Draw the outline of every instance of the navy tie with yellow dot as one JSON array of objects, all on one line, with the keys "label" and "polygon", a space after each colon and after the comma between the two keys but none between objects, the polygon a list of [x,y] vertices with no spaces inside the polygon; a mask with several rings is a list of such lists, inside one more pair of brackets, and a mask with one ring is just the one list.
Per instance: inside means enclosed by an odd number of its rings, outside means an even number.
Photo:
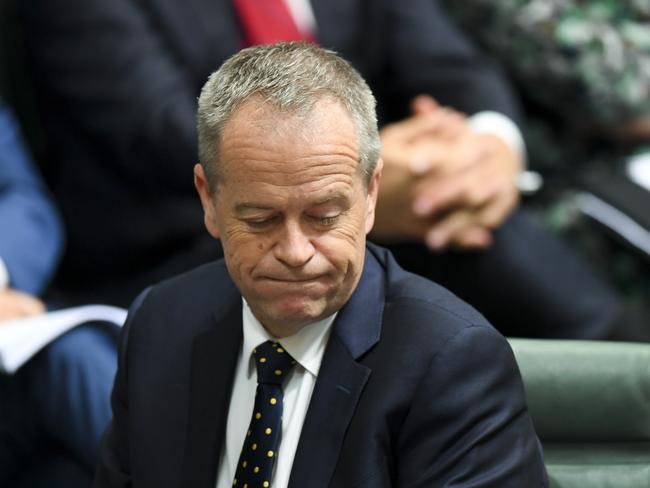
[{"label": "navy tie with yellow dot", "polygon": [[276,342],[268,341],[259,346],[253,351],[257,370],[258,381],[253,412],[249,427],[243,445],[232,486],[247,488],[268,488],[272,480],[273,469],[281,434],[283,403],[282,381],[286,378],[296,361]]}]

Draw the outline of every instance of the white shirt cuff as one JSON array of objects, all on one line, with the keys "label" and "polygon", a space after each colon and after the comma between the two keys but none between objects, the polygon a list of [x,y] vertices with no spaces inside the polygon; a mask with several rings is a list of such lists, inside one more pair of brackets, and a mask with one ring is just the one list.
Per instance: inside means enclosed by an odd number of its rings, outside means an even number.
[{"label": "white shirt cuff", "polygon": [[500,138],[516,153],[520,155],[524,168],[526,167],[527,155],[524,139],[517,125],[508,117],[500,113],[492,111],[484,111],[472,115],[469,119],[469,125],[475,132],[492,134]]},{"label": "white shirt cuff", "polygon": [[2,290],[8,288],[9,284],[9,276],[8,271],[4,262],[1,257],[0,260],[0,290]]},{"label": "white shirt cuff", "polygon": [[284,2],[290,13],[296,25],[301,33],[315,35],[317,28],[315,16],[309,0],[285,0]]}]

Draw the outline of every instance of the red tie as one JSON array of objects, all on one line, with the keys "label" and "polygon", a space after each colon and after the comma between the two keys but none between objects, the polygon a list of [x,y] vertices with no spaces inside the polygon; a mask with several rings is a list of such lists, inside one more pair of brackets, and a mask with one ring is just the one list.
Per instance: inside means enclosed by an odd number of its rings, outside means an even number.
[{"label": "red tie", "polygon": [[283,0],[234,0],[234,5],[240,19],[243,28],[245,45],[249,46],[272,43],[282,41],[303,40],[315,43],[315,40],[309,33],[301,33]]}]

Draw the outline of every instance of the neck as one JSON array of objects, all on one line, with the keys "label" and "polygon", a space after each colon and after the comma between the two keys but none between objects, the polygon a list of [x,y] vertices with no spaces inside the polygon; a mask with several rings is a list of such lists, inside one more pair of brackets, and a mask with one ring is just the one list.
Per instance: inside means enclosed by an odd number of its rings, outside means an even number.
[{"label": "neck", "polygon": [[279,326],[275,324],[269,324],[264,322],[260,320],[260,322],[265,329],[274,337],[279,339],[291,336],[299,332],[299,331],[308,324],[285,325]]}]

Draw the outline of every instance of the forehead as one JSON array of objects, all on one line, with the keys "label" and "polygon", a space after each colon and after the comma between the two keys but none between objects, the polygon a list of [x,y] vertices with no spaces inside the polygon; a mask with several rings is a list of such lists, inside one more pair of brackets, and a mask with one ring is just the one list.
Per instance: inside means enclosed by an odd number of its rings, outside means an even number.
[{"label": "forehead", "polygon": [[297,113],[275,108],[256,97],[247,101],[235,111],[223,129],[219,162],[223,186],[245,179],[250,182],[265,180],[271,183],[295,185],[305,178],[312,179],[319,176],[323,178],[360,173],[357,136],[354,124],[346,109],[338,102],[328,99],[320,99],[305,113]]}]

